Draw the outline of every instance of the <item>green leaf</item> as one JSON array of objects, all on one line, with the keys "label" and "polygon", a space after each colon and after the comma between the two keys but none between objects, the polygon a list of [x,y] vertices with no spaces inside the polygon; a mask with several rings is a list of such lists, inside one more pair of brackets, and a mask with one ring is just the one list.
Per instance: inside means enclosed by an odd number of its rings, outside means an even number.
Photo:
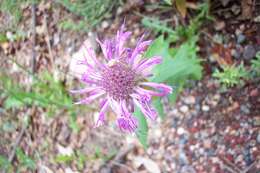
[{"label": "green leaf", "polygon": [[14,132],[16,129],[16,125],[11,121],[6,121],[8,122],[4,122],[2,125],[2,128],[4,132]]},{"label": "green leaf", "polygon": [[181,82],[180,82],[178,86],[174,87],[173,90],[174,91],[169,97],[170,104],[171,103],[175,103],[177,99],[178,94],[182,91],[185,83],[185,81]]},{"label": "green leaf", "polygon": [[197,45],[196,47],[197,36],[193,39],[182,44],[179,48],[173,49],[169,49],[169,43],[164,40],[163,36],[158,37],[148,49],[145,55],[145,57],[149,58],[157,55],[163,57],[163,62],[155,67],[153,70],[154,74],[153,78],[151,80],[155,82],[162,83],[167,83],[172,86],[174,90],[173,94],[169,96],[170,101],[175,101],[177,97],[177,94],[181,91],[187,80],[197,80],[201,79],[202,75],[202,66],[200,65],[200,61],[197,56]]},{"label": "green leaf", "polygon": [[151,57],[160,55],[161,56],[164,58],[168,57],[169,59],[170,55],[168,51],[169,45],[169,43],[165,41],[163,35],[162,35],[155,40],[153,42],[148,48],[146,52],[144,57],[148,58],[152,58]]},{"label": "green leaf", "polygon": [[7,38],[5,33],[0,33],[0,43],[8,42],[8,38]]},{"label": "green leaf", "polygon": [[80,131],[80,127],[78,125],[76,121],[77,120],[76,117],[76,113],[75,112],[71,112],[69,118],[69,126],[73,131],[74,133],[78,133]]},{"label": "green leaf", "polygon": [[171,36],[174,36],[178,38],[177,32],[173,30],[169,27],[168,27],[166,22],[160,21],[160,20],[156,18],[145,17],[142,19],[142,23],[144,26],[153,30],[156,32],[167,33],[171,34]]},{"label": "green leaf", "polygon": [[172,0],[164,0],[165,3],[169,5],[172,5]]},{"label": "green leaf", "polygon": [[35,161],[25,154],[21,148],[17,148],[16,151],[16,155],[20,164],[27,169],[35,170],[36,168],[36,166]]},{"label": "green leaf", "polygon": [[170,53],[168,47],[169,47],[169,43],[168,43],[164,40],[162,36],[157,39],[154,42],[149,48],[146,53],[146,57],[151,57],[157,55],[159,55],[163,57],[163,62],[159,65],[157,65],[154,69],[154,77],[151,79],[155,82],[167,82],[172,85],[177,84],[181,81],[189,79],[193,79],[197,80],[201,78],[202,76],[202,68],[200,64],[200,60],[197,57],[197,48],[195,44],[195,41],[191,42],[187,42],[183,44],[177,49],[176,50],[173,56]]},{"label": "green leaf", "polygon": [[74,155],[64,155],[60,154],[56,156],[54,160],[56,161],[54,162],[61,163],[66,163],[67,164],[73,161],[74,159]]},{"label": "green leaf", "polygon": [[79,150],[76,151],[77,157],[76,155],[77,159],[77,162],[76,162],[78,169],[82,171],[84,168],[85,162],[87,161],[87,157]]},{"label": "green leaf", "polygon": [[134,111],[134,115],[138,120],[138,128],[136,132],[136,134],[138,138],[138,139],[145,149],[146,148],[148,147],[147,141],[148,133],[148,127],[146,119],[142,113],[139,108],[136,108],[135,113]]},{"label": "green leaf", "polygon": [[15,108],[19,108],[23,106],[24,105],[23,102],[15,98],[15,97],[10,96],[5,100],[4,105],[4,106],[6,109]]},{"label": "green leaf", "polygon": [[13,172],[13,170],[12,172],[13,168],[11,164],[5,156],[1,155],[0,156],[0,170],[4,170],[8,172],[9,173]]},{"label": "green leaf", "polygon": [[156,109],[157,110],[159,115],[162,120],[163,118],[164,120],[165,116],[163,108],[163,105],[160,98],[157,98],[153,100],[153,104]]}]

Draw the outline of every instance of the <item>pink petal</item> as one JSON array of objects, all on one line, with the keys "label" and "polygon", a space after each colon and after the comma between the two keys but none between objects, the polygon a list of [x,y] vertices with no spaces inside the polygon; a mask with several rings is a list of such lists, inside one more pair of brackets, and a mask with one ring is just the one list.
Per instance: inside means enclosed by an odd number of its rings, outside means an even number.
[{"label": "pink petal", "polygon": [[77,102],[73,104],[88,104],[96,99],[101,96],[105,94],[105,91],[100,91],[98,92],[97,92],[82,100],[78,102]]},{"label": "pink petal", "polygon": [[155,109],[148,103],[145,101],[138,99],[140,100],[133,98],[134,103],[139,107],[141,111],[144,115],[152,120],[155,120],[157,117],[157,113]]},{"label": "pink petal", "polygon": [[154,88],[154,89],[159,90],[158,94],[162,96],[164,96],[172,93],[172,88],[169,86],[161,83],[147,82],[143,82],[139,84],[142,85]]},{"label": "pink petal", "polygon": [[139,73],[145,70],[149,69],[150,72],[152,68],[156,65],[160,64],[162,62],[162,58],[158,56],[155,56],[155,57],[148,59],[146,59],[142,61],[135,67],[133,68],[135,68],[137,73]]},{"label": "pink petal", "polygon": [[109,104],[108,100],[107,99],[102,102],[104,102],[102,106],[101,105],[101,109],[99,113],[98,119],[95,124],[94,128],[96,128],[104,124],[105,118],[105,114],[108,108]]}]

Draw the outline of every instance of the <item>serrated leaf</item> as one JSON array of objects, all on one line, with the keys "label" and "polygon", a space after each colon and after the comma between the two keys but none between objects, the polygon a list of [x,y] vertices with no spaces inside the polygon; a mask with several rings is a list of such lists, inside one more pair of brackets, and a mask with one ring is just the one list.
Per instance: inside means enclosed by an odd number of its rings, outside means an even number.
[{"label": "serrated leaf", "polygon": [[[163,62],[159,65],[155,67],[154,72],[154,76],[152,80],[155,82],[167,82],[173,85],[179,84],[178,83],[182,80],[193,79],[197,80],[201,78],[202,76],[202,68],[200,64],[200,60],[197,58],[196,51],[196,47],[193,42],[187,42],[183,44],[183,45],[176,49],[175,55],[172,58],[171,56],[168,49],[166,50],[162,48],[161,49],[157,48],[157,53],[155,48],[154,50],[149,52],[149,56],[159,55],[163,56]],[[163,43],[162,39],[159,41]]]},{"label": "serrated leaf", "polygon": [[146,59],[147,58],[150,58],[154,56],[158,56],[158,55],[162,56],[162,58],[170,57],[170,55],[168,51],[169,45],[169,43],[165,41],[163,35],[162,35],[155,40],[153,42],[148,48],[145,54]]},{"label": "serrated leaf", "polygon": [[136,108],[135,113],[134,111],[134,115],[138,120],[138,129],[136,130],[136,134],[139,141],[143,146],[145,148],[149,147],[148,146],[147,142],[148,132],[148,127],[146,119],[142,113],[139,108]]},{"label": "serrated leaf", "polygon": [[174,90],[173,94],[169,96],[170,101],[176,101],[177,95],[182,89],[187,80],[199,80],[202,76],[202,66],[200,65],[200,61],[197,56],[197,49],[196,45],[197,37],[189,41],[184,43],[178,48],[173,49],[169,49],[169,43],[163,39],[163,35],[153,42],[146,52],[145,57],[149,58],[157,55],[163,57],[163,62],[155,67],[153,70],[154,74],[153,78],[151,80],[155,82],[162,83],[167,83],[172,86]]}]

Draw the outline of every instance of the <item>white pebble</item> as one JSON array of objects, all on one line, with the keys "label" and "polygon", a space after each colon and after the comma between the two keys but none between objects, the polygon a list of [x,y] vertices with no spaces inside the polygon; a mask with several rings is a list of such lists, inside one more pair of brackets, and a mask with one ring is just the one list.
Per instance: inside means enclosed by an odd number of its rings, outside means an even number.
[{"label": "white pebble", "polygon": [[188,106],[184,105],[180,107],[180,111],[183,113],[187,113],[189,109]]},{"label": "white pebble", "polygon": [[185,129],[181,127],[177,129],[177,134],[180,135],[184,134],[185,133]]},{"label": "white pebble", "polygon": [[210,110],[209,106],[205,105],[204,106],[203,104],[202,109],[204,112],[208,112]]}]

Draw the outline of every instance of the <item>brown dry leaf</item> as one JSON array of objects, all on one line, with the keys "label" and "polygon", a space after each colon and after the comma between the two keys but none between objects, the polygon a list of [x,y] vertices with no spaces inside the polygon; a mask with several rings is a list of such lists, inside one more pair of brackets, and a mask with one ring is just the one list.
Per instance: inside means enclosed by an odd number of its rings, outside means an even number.
[{"label": "brown dry leaf", "polygon": [[187,7],[186,0],[177,0],[175,1],[177,10],[178,10],[183,18],[187,17],[186,16],[187,11]]},{"label": "brown dry leaf", "polygon": [[251,19],[253,14],[253,1],[251,0],[242,0],[241,3],[242,10],[242,14],[241,18],[244,19]]},{"label": "brown dry leaf", "polygon": [[232,65],[233,63],[232,57],[231,50],[230,48],[226,48],[221,44],[215,43],[211,50],[212,54],[212,55],[216,61],[217,61],[220,66],[227,65]]},{"label": "brown dry leaf", "polygon": [[0,46],[4,51],[5,55],[6,54],[8,53],[9,43],[7,42],[3,42],[5,43],[1,43]]}]

